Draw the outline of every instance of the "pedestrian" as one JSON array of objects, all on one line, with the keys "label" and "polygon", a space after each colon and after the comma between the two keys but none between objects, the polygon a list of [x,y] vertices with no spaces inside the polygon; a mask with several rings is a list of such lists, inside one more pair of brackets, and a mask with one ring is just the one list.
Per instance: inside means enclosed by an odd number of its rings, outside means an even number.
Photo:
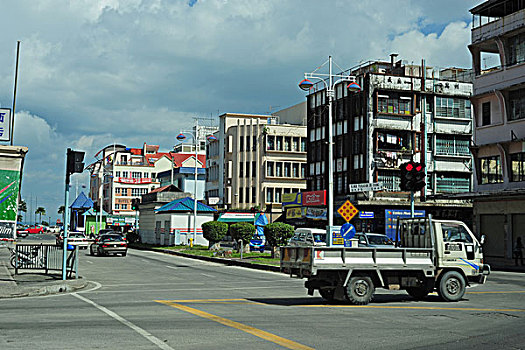
[{"label": "pedestrian", "polygon": [[524,247],[522,242],[521,237],[518,237],[516,241],[516,243],[513,249],[513,254],[515,261],[515,265],[518,266],[518,258],[521,262],[521,265],[524,266],[523,252],[522,251]]}]

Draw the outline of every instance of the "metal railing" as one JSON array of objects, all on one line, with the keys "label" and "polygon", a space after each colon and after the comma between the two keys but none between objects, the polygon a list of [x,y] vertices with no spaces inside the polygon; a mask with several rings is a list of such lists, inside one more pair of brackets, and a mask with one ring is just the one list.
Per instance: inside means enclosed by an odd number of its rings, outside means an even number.
[{"label": "metal railing", "polygon": [[[33,244],[16,244],[14,248],[9,248],[10,252],[11,252],[10,261],[11,266],[15,269],[15,274],[18,274],[18,270],[26,269],[44,270],[47,275],[50,271],[62,271],[63,265],[63,251],[60,247],[55,245]],[[75,246],[74,249],[68,249],[67,253],[66,268],[68,276],[71,277],[74,271],[76,277],[78,277],[78,246]]]}]

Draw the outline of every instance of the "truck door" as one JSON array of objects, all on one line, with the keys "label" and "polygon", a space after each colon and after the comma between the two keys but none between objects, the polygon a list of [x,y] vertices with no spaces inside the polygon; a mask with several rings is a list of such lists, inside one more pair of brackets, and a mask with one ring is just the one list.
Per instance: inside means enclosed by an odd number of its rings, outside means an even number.
[{"label": "truck door", "polygon": [[470,234],[469,234],[464,226],[458,223],[446,223],[441,223],[441,228],[443,236],[443,241],[444,245],[443,256],[444,261],[451,263],[451,265],[461,265],[465,267],[465,271],[472,269],[476,270],[480,267],[475,262],[475,248],[473,240]]}]

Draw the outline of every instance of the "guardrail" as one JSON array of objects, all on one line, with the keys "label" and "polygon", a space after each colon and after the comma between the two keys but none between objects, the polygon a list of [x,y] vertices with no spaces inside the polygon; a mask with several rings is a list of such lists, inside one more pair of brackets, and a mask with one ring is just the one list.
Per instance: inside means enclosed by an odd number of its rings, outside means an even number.
[{"label": "guardrail", "polygon": [[[55,245],[33,244],[16,244],[14,249],[12,248],[8,248],[11,252],[10,262],[11,266],[15,268],[15,274],[18,274],[18,270],[23,269],[31,269],[44,270],[47,275],[51,271],[62,271],[63,265],[63,251],[61,247]],[[67,276],[70,277],[75,273],[75,278],[78,278],[78,246],[76,246],[72,249],[68,249],[66,263]]]}]

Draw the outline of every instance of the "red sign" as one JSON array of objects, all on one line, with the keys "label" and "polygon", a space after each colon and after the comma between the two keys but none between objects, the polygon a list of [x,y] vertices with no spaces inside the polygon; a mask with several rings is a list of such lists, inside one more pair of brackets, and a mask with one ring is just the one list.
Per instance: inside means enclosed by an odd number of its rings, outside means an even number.
[{"label": "red sign", "polygon": [[116,180],[116,182],[128,184],[147,184],[152,183],[152,178],[130,178],[118,177]]},{"label": "red sign", "polygon": [[320,191],[302,192],[302,205],[305,206],[322,206],[326,205],[326,190],[325,190]]}]

